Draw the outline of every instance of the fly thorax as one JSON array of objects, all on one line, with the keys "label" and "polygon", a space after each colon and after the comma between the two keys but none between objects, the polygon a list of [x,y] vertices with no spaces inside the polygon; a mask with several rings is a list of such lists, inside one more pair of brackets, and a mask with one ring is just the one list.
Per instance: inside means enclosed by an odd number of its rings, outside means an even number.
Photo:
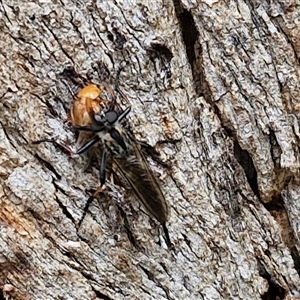
[{"label": "fly thorax", "polygon": [[118,126],[118,124],[115,124],[117,125],[107,129],[105,133],[101,132],[100,131],[99,135],[106,147],[109,152],[114,156],[118,158],[126,157],[130,151],[131,147],[130,138],[129,140],[128,136],[122,126]]}]

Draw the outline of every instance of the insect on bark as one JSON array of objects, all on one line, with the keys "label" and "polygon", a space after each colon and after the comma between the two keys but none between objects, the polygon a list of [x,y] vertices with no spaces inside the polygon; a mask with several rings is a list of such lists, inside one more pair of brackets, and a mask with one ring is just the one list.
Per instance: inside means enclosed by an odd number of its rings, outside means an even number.
[{"label": "insect on bark", "polygon": [[126,118],[132,108],[129,105],[123,112],[116,102],[116,98],[109,88],[105,87],[110,94],[113,95],[112,100],[102,99],[103,88],[100,88],[93,84],[89,84],[79,91],[71,110],[71,120],[74,127],[81,132],[88,132],[93,133],[92,137],[81,146],[74,154],[81,154],[99,142],[102,149],[102,155],[100,169],[100,182],[102,187],[105,183],[107,159],[111,158],[117,167],[117,170],[128,183],[133,191],[136,197],[144,206],[147,212],[159,222],[164,223],[168,220],[169,210],[158,180],[151,170],[141,148],[141,146],[135,139],[126,125]]}]

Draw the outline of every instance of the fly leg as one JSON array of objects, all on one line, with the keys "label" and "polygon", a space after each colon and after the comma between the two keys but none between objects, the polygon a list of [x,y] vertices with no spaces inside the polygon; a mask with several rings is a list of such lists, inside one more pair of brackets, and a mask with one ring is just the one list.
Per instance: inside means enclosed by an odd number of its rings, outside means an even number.
[{"label": "fly leg", "polygon": [[102,155],[100,170],[100,180],[101,186],[103,186],[105,182],[106,178],[106,172],[107,156],[107,152],[104,148]]},{"label": "fly leg", "polygon": [[48,138],[37,140],[32,142],[32,144],[39,144],[45,142],[49,142],[59,147],[65,151],[70,154],[76,155],[77,154],[81,154],[91,148],[94,144],[98,142],[100,138],[99,137],[98,135],[95,135],[93,138],[88,141],[81,147],[76,151],[73,151],[69,146],[58,143],[55,138]]},{"label": "fly leg", "polygon": [[120,80],[120,75],[124,67],[125,66],[120,66],[118,70],[117,70],[115,82],[115,88],[116,92],[120,94],[121,98],[126,102],[124,103],[130,104],[129,100],[128,99],[124,93],[122,91],[119,86]]},{"label": "fly leg", "polygon": [[77,150],[74,154],[81,154],[89,149],[100,140],[99,136],[97,135],[94,136],[94,137],[87,142]]},{"label": "fly leg", "polygon": [[38,144],[42,143],[47,142],[51,143],[57,146],[63,150],[63,151],[68,153],[69,154],[74,154],[74,152],[71,148],[66,145],[61,144],[58,142],[57,142],[55,137],[51,137],[53,138],[46,138],[38,140],[32,142],[32,144]]},{"label": "fly leg", "polygon": [[141,141],[136,141],[137,144],[141,146],[141,150],[147,155],[151,156],[152,159],[159,164],[164,167],[169,168],[170,168],[170,164],[167,162],[162,161],[162,160],[160,157],[160,153],[152,146],[145,142]]},{"label": "fly leg", "polygon": [[[33,144],[37,144],[45,142],[50,142],[58,146],[70,154],[81,154],[89,149],[100,140],[99,136],[95,135],[93,138],[88,141],[81,147],[76,151],[75,152],[70,148],[68,146],[60,144],[61,143],[56,142],[55,138],[49,138],[38,140],[33,142]],[[104,183],[105,183],[105,178],[106,162],[107,154],[105,150],[104,149],[102,156],[101,164],[100,169],[100,179],[101,185],[88,199],[84,208],[83,214],[78,224],[78,228],[80,228],[82,222],[86,214],[89,207],[89,206],[98,193],[102,191]]]},{"label": "fly leg", "polygon": [[170,169],[171,167],[171,166],[169,162],[165,162],[160,158],[160,154],[156,149],[156,145],[167,144],[176,144],[176,143],[181,141],[180,139],[172,140],[168,139],[166,140],[158,141],[155,146],[152,146],[147,143],[143,141],[136,140],[136,143],[140,145],[142,149],[142,150],[145,154],[150,155],[153,160],[162,166],[167,168]]},{"label": "fly leg", "polygon": [[107,155],[107,151],[104,149],[102,153],[102,156],[100,168],[100,184],[101,184],[93,194],[89,197],[83,210],[83,214],[78,224],[78,228],[80,228],[81,225],[83,220],[85,217],[88,209],[93,200],[98,194],[102,192],[105,183],[106,177],[106,173]]},{"label": "fly leg", "polygon": [[[63,72],[59,74],[59,77],[61,77],[63,81],[67,86],[69,90],[73,97],[74,99],[76,92],[75,94],[74,90],[78,90],[78,88],[82,88],[83,87],[88,83],[87,79],[83,77],[78,73],[76,71],[74,67],[72,66],[66,66],[63,71]],[[72,84],[72,88],[71,86]]]},{"label": "fly leg", "polygon": [[[101,184],[93,194],[89,197],[83,210],[83,214],[78,224],[79,229],[82,223],[82,222],[86,215],[88,209],[94,198],[101,192],[102,192],[106,177],[106,173],[107,153],[105,149],[104,149],[102,153],[102,156],[100,168],[100,182]],[[90,140],[86,143],[80,148],[76,151],[76,154],[80,154],[86,151],[99,141],[100,137],[97,135]]]}]

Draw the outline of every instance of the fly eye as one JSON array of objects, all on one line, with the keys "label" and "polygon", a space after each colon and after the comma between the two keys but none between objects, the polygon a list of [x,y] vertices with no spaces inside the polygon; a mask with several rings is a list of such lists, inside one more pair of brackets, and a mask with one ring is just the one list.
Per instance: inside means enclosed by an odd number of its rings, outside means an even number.
[{"label": "fly eye", "polygon": [[106,121],[110,123],[111,124],[115,123],[117,121],[118,117],[117,113],[114,111],[108,111],[107,113],[106,111],[105,118],[106,116]]}]

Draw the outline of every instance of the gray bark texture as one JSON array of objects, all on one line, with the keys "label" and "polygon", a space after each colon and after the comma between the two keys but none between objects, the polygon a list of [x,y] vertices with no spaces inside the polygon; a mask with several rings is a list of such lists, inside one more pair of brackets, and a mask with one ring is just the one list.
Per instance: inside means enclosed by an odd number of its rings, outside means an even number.
[{"label": "gray bark texture", "polygon": [[[300,9],[298,1],[215,1],[211,0],[95,1],[31,1],[5,0],[0,2],[0,235],[0,299],[226,299],[300,299],[300,224],[299,123],[300,103],[299,67],[300,45]],[[69,114],[77,89],[90,82],[102,84],[103,80],[114,87],[120,67],[119,87],[133,108],[128,118],[136,138],[156,147],[162,161],[170,163],[172,167],[168,169],[147,156],[150,167],[159,180],[170,209],[170,216],[165,229],[146,213],[134,195],[118,178],[114,172],[108,172],[105,188],[92,202],[80,226],[85,204],[99,184],[99,165],[85,155],[70,156],[53,143],[31,144],[35,140],[54,137],[58,142],[76,147],[76,131],[70,126]],[[67,71],[71,65],[81,77],[76,83]],[[118,101],[123,109],[128,106],[118,95]],[[165,140],[180,140],[176,142],[156,143]],[[174,246],[168,247],[167,234]]]}]

